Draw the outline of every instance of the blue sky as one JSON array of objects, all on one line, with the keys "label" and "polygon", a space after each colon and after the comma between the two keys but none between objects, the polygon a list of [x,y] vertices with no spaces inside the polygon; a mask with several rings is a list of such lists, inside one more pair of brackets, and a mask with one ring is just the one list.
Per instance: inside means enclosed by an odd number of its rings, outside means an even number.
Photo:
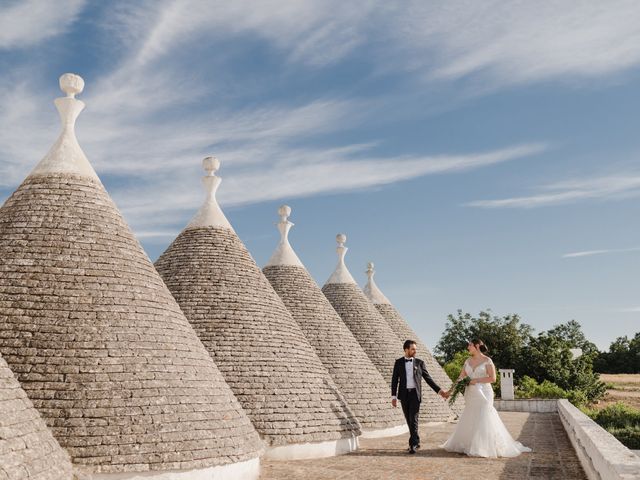
[{"label": "blue sky", "polygon": [[195,213],[204,196],[200,183],[202,157],[214,153],[222,162],[219,198],[227,216],[260,265],[265,264],[277,242],[276,207],[285,202],[293,207],[291,241],[298,254],[320,285],[328,278],[335,264],[335,233],[346,232],[350,249],[346,260],[355,278],[363,284],[367,260],[376,262],[378,285],[431,347],[437,342],[448,313],[490,308],[497,314],[518,313],[539,331],[574,318],[581,322],[588,336],[602,348],[618,336],[639,331],[640,213],[640,5],[637,1],[527,2],[441,2],[243,1],[50,1],[0,2],[0,202],[12,192],[54,142],[60,125],[52,101],[58,95],[57,76],[68,71],[82,75],[87,85],[81,97],[88,105],[76,125],[79,142],[152,259],[156,258]]}]

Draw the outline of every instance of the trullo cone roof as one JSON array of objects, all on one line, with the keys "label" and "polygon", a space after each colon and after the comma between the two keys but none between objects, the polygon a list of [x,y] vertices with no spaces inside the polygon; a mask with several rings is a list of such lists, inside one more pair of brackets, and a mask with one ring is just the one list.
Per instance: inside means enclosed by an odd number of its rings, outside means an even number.
[{"label": "trullo cone roof", "polygon": [[293,223],[287,220],[291,210],[288,206],[283,206],[278,210],[282,220],[277,224],[281,234],[281,240],[269,263],[264,267],[263,272],[287,307],[324,364],[365,430],[370,431],[388,430],[390,434],[395,431],[394,427],[406,425],[400,410],[392,408],[389,401],[389,388],[386,381],[368,357],[349,329],[332,307],[293,250],[288,240],[288,233]]},{"label": "trullo cone roof", "polygon": [[53,436],[10,370],[4,359],[0,355],[0,480],[72,480],[72,468],[68,455],[60,446]]},{"label": "trullo cone roof", "polygon": [[217,204],[215,195],[221,179],[214,175],[220,164],[217,159],[209,157],[204,160],[207,200],[192,222],[178,236],[156,262],[156,267],[223,374],[264,440],[272,447],[349,439],[360,432],[358,422],[309,342],[224,216]]},{"label": "trullo cone roof", "polygon": [[53,148],[0,209],[0,351],[61,445],[71,454],[72,461],[88,473],[146,472],[145,478],[172,471],[172,479],[186,479],[192,470],[211,472],[220,468],[255,465],[262,445],[253,427],[205,349],[97,177],[75,139],[74,123],[84,104],[72,96],[82,90],[82,78],[68,74],[61,77],[61,87],[69,96],[55,100],[65,128]]},{"label": "trullo cone roof", "polygon": [[[452,382],[442,367],[433,356],[431,352],[426,345],[403,318],[395,307],[381,291],[375,282],[374,278],[375,272],[373,263],[369,263],[367,271],[368,278],[368,282],[363,290],[366,295],[399,338],[404,341],[410,339],[415,341],[417,346],[417,357],[424,360],[431,376],[443,389],[449,389]],[[464,398],[460,395],[456,401],[452,409],[456,414],[460,413],[464,407]]]},{"label": "trullo cone roof", "polygon": [[[344,261],[345,256],[348,249],[344,245],[347,237],[340,233],[336,238],[338,243],[337,251],[338,255],[338,263],[334,272],[322,288],[323,292],[385,379],[390,381],[395,360],[403,355],[403,343],[405,339],[400,339],[359,287],[348,270]],[[421,412],[421,419],[429,421],[446,421],[452,416],[450,410],[444,401],[429,387],[424,387],[422,400],[425,405]]]}]

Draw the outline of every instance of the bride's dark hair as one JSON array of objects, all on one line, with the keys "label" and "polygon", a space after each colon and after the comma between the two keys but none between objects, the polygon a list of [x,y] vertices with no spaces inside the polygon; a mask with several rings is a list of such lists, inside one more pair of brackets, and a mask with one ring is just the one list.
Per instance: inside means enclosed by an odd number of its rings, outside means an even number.
[{"label": "bride's dark hair", "polygon": [[481,353],[485,354],[489,351],[487,347],[483,341],[477,338],[475,338],[469,343],[472,343]]}]

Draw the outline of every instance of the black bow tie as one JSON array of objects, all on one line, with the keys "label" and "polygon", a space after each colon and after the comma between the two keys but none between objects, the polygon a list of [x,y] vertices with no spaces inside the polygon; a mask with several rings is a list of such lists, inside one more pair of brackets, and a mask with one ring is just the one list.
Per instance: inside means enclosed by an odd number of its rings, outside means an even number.
[{"label": "black bow tie", "polygon": [[406,361],[404,362],[412,362],[413,360],[413,358],[407,359],[408,358],[403,359]]}]

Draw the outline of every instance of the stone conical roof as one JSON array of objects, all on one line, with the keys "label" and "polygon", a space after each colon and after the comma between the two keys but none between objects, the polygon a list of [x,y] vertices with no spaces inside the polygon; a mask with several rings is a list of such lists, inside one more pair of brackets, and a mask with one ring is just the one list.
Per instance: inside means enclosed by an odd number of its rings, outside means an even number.
[{"label": "stone conical roof", "polygon": [[[343,233],[336,236],[338,244],[337,250],[338,256],[338,263],[335,270],[322,289],[323,292],[385,379],[390,382],[395,360],[403,355],[403,345],[404,339],[400,339],[358,286],[346,266],[344,258],[348,249],[344,245],[346,237]],[[446,421],[452,416],[451,411],[443,400],[427,386],[423,390],[423,401],[425,408],[421,410],[421,418],[428,421]]]},{"label": "stone conical roof", "polygon": [[72,467],[68,455],[60,446],[53,436],[10,370],[4,359],[0,355],[0,479],[7,480],[72,480]]},{"label": "stone conical roof", "polygon": [[208,478],[223,474],[225,478],[254,478],[258,475],[261,441],[227,384],[90,166],[74,137],[73,125],[84,104],[72,96],[82,89],[80,77],[68,74],[61,77],[61,87],[69,96],[55,100],[65,127],[54,147],[0,209],[0,351],[61,445],[68,450],[74,464],[89,475],[96,473],[129,475],[143,471],[145,478]]},{"label": "stone conical roof", "polygon": [[291,210],[287,205],[279,208],[281,219],[277,225],[281,233],[281,239],[269,263],[264,267],[263,272],[305,334],[360,422],[367,436],[378,436],[398,434],[406,430],[406,423],[400,410],[391,407],[389,399],[389,388],[386,381],[368,357],[349,329],[332,307],[293,250],[288,239],[288,233],[293,223],[287,220]]},{"label": "stone conical roof", "polygon": [[[203,179],[208,191],[204,207],[157,260],[156,267],[252,420],[254,425],[270,448],[266,455],[282,458],[294,458],[324,456],[332,449],[333,454],[351,450],[355,445],[354,436],[360,434],[360,426],[335,384],[301,330],[226,219],[214,200],[220,179],[213,174],[220,164],[210,157],[203,162],[208,173]],[[203,215],[205,210],[212,214]]]},{"label": "stone conical roof", "polygon": [[[381,291],[374,280],[375,271],[374,264],[370,262],[367,269],[368,281],[363,291],[392,329],[400,339],[405,340],[410,339],[415,341],[417,346],[417,357],[424,360],[431,375],[434,379],[442,388],[450,389],[452,382],[442,367],[437,361],[427,346],[418,336],[400,314],[394,306]],[[460,413],[464,407],[464,398],[460,395],[451,409],[457,414]]]}]

